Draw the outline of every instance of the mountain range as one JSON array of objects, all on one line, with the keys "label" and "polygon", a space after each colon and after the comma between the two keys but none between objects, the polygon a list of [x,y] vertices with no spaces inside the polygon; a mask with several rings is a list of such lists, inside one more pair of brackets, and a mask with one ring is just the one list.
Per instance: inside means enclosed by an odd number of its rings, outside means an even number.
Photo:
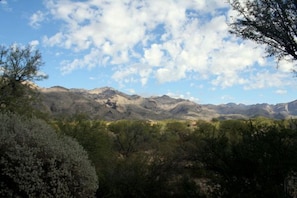
[{"label": "mountain range", "polygon": [[59,86],[55,86],[50,88],[38,88],[41,94],[42,110],[53,116],[67,116],[77,114],[84,114],[91,118],[96,119],[110,120],[129,119],[155,120],[168,119],[187,119],[196,120],[201,119],[206,120],[215,119],[246,119],[260,116],[277,119],[292,118],[297,117],[297,100],[291,102],[272,105],[267,103],[250,105],[230,103],[218,105],[208,104],[198,104],[190,100],[173,98],[166,95],[160,96],[144,97],[137,95],[130,95],[108,87],[99,88],[90,90],[80,89],[69,89]]}]

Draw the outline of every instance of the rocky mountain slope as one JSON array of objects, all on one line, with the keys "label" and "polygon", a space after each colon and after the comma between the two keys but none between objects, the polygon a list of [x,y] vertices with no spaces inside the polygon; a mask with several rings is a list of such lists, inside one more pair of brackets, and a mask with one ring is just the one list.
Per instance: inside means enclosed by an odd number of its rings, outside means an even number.
[{"label": "rocky mountain slope", "polygon": [[275,105],[263,104],[248,105],[231,103],[219,105],[200,105],[192,101],[181,99],[175,99],[165,95],[145,98],[137,95],[129,95],[118,91],[112,88],[106,87],[91,90],[77,89],[68,89],[58,86],[48,88],[39,88],[41,94],[43,106],[43,110],[54,116],[68,116],[78,113],[82,113],[92,118],[108,120],[129,119],[150,119],[154,120],[163,119],[206,119],[206,120],[214,118],[224,119],[239,118],[247,118],[261,116],[280,119],[290,117],[297,117],[297,100],[289,103],[284,103]]}]

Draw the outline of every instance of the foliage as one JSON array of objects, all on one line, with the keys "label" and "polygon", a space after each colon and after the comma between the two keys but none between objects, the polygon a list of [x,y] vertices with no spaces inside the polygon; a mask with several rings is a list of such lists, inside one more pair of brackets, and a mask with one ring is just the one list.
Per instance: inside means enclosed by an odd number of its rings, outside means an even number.
[{"label": "foliage", "polygon": [[[204,177],[209,178],[209,184],[212,190],[211,194],[215,197],[283,197],[287,196],[284,184],[286,178],[290,176],[291,172],[296,172],[297,160],[297,153],[295,152],[297,148],[297,135],[296,131],[281,124],[281,121],[273,122],[268,125],[259,124],[258,120],[253,120],[249,121],[241,121],[223,122],[218,130],[218,136],[202,136],[199,134],[194,133],[191,139],[194,145],[188,148],[188,152],[198,168],[202,166],[205,172]],[[233,125],[237,135],[234,130],[230,135],[230,130]]]},{"label": "foliage", "polygon": [[296,120],[273,120],[265,118],[255,118],[251,120],[230,120],[209,122],[200,120],[191,125],[184,121],[167,121],[149,122],[138,120],[123,120],[112,122],[106,122],[91,120],[79,116],[74,118],[55,121],[54,124],[61,133],[67,134],[77,139],[88,152],[91,159],[95,165],[100,181],[100,187],[97,192],[97,197],[238,197],[293,197],[297,188],[294,182],[296,178],[297,156],[296,152],[297,142]]},{"label": "foliage", "polygon": [[60,134],[69,136],[77,140],[88,153],[90,159],[92,163],[95,167],[98,178],[100,182],[100,190],[96,193],[107,193],[108,190],[106,186],[108,182],[108,174],[113,170],[113,166],[115,162],[115,153],[112,149],[112,141],[108,133],[106,123],[102,121],[98,121],[88,120],[86,116],[81,114],[79,114],[69,118],[63,118],[56,120],[51,123],[56,130]]},{"label": "foliage", "polygon": [[295,61],[297,60],[297,39],[296,41],[297,33],[297,4],[296,0],[247,0],[243,1],[237,0],[229,0],[231,7],[236,11],[238,15],[235,21],[230,24],[231,30],[230,32],[245,39],[249,39],[257,42],[257,43],[266,45],[267,47],[266,52],[271,56],[275,56],[279,59],[290,57]]},{"label": "foliage", "polygon": [[30,112],[29,109],[32,111],[32,104],[36,103],[37,94],[32,86],[31,82],[35,80],[42,80],[48,77],[40,72],[40,68],[43,64],[41,54],[38,50],[34,50],[32,46],[29,45],[25,47],[23,47],[16,45],[9,46],[11,47],[0,46],[0,89],[1,93],[0,98],[0,109],[5,110],[16,112],[23,114]]},{"label": "foliage", "polygon": [[40,120],[34,119],[29,120],[23,117],[8,113],[1,113],[0,120],[1,125],[0,130],[0,197],[94,197],[97,187],[97,178],[95,170],[91,165],[86,152],[83,149],[77,142],[72,139],[65,136],[58,136],[47,124]]},{"label": "foliage", "polygon": [[151,145],[152,141],[152,136],[154,135],[154,131],[149,130],[152,129],[148,123],[144,121],[128,121],[124,120],[122,121],[114,122],[109,125],[109,130],[115,135],[114,138],[114,145],[116,149],[119,153],[125,157],[130,157],[128,156],[136,152],[148,150]]}]

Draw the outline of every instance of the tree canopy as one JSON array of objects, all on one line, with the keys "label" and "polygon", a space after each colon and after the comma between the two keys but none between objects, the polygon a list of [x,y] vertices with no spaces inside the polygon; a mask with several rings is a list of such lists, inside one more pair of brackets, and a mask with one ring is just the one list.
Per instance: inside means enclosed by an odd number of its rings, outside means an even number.
[{"label": "tree canopy", "polygon": [[1,109],[5,109],[10,111],[14,111],[22,109],[26,109],[28,110],[32,102],[35,97],[33,97],[32,86],[29,84],[33,81],[46,79],[48,76],[44,74],[40,71],[41,66],[43,65],[41,53],[30,45],[24,47],[16,45],[11,45],[10,47],[0,46],[0,93],[1,91],[0,100],[0,105]]},{"label": "tree canopy", "polygon": [[0,60],[1,72],[1,76],[10,80],[18,81],[20,82],[36,80],[42,80],[48,77],[42,73],[40,71],[40,67],[43,65],[41,53],[37,50],[36,50],[30,45],[23,47],[16,45],[11,45],[10,47],[0,46]]},{"label": "tree canopy", "polygon": [[266,45],[266,51],[269,56],[275,56],[279,60],[286,58],[288,58],[293,61],[297,61],[297,0],[243,0],[245,1],[237,0],[229,0],[230,5],[237,13],[237,17],[230,24],[230,32],[244,39],[252,40],[260,44]]}]

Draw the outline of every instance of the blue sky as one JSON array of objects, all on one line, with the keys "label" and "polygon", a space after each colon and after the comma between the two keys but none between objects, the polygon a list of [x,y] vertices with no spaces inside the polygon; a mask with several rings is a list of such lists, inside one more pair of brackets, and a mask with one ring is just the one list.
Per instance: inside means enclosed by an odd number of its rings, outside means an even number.
[{"label": "blue sky", "polygon": [[165,0],[161,1],[145,0],[30,0],[30,2],[22,0],[0,0],[0,45],[18,44],[22,45],[31,44],[41,51],[45,64],[42,71],[49,75],[49,79],[37,83],[40,87],[62,86],[69,88],[79,88],[92,89],[108,86],[129,94],[136,94],[147,97],[165,94],[174,97],[189,99],[202,104],[219,104],[232,102],[245,104],[266,103],[272,104],[292,101],[296,99],[297,91],[297,79],[291,71],[294,63],[283,61],[277,65],[273,58],[265,58],[264,46],[258,46],[250,41],[244,41],[229,34],[227,25],[235,14],[223,0]]}]

